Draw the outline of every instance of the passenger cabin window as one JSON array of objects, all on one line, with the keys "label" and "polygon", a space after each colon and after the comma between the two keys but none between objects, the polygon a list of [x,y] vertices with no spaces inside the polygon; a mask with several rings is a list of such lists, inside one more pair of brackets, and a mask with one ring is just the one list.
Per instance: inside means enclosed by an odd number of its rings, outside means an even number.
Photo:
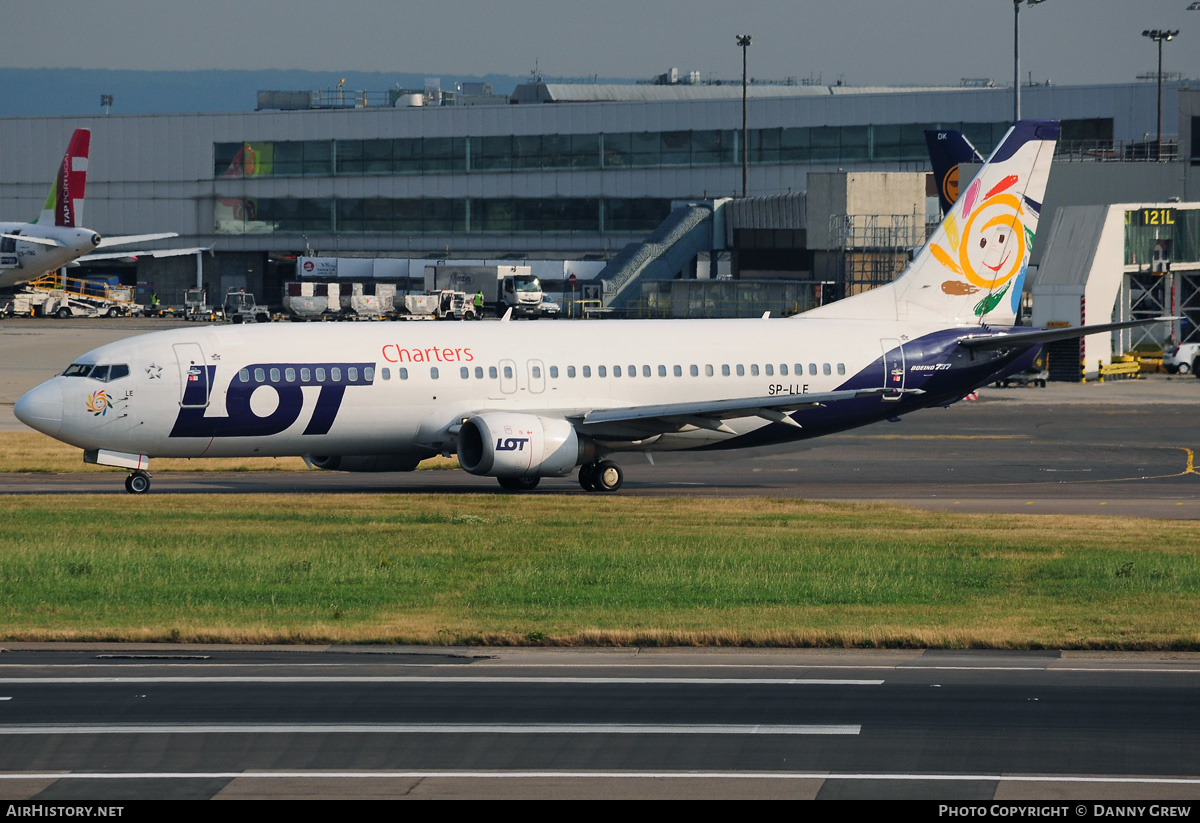
[{"label": "passenger cabin window", "polygon": [[238,376],[240,382],[244,383],[248,383],[250,380],[250,374],[248,369],[243,368],[239,371]]},{"label": "passenger cabin window", "polygon": [[399,379],[403,380],[407,380],[409,375],[407,369],[403,367],[398,369],[398,373]]},{"label": "passenger cabin window", "polygon": [[603,378],[607,376],[606,366],[598,366],[597,371],[597,376]]},{"label": "passenger cabin window", "polygon": [[567,367],[567,378],[576,378],[576,367],[572,365]]},{"label": "passenger cabin window", "polygon": [[[309,383],[312,377],[312,373],[310,369],[304,366],[300,371],[301,382]],[[244,382],[248,382],[248,372]]]},{"label": "passenger cabin window", "polygon": [[[383,380],[391,380],[391,373],[390,368],[385,367],[381,369],[381,373]],[[301,370],[303,375],[303,371],[307,370]],[[303,378],[306,380],[308,378]]]},{"label": "passenger cabin window", "polygon": [[465,367],[460,367],[460,378],[465,380],[469,378],[470,373],[469,368],[464,366]]},{"label": "passenger cabin window", "polygon": [[286,382],[291,383],[295,382],[296,378],[296,372],[294,368],[288,367],[290,368],[286,368],[284,374]]},{"label": "passenger cabin window", "polygon": [[591,378],[591,367],[586,365],[582,367],[582,373],[584,378]]},{"label": "passenger cabin window", "polygon": [[[256,368],[254,371],[254,378],[255,382],[260,383],[265,382],[266,375],[264,369],[260,368]],[[318,369],[318,376],[322,375],[323,370]]]},{"label": "passenger cabin window", "polygon": [[435,380],[439,379],[439,369],[436,367],[431,367],[430,372],[430,377]]}]

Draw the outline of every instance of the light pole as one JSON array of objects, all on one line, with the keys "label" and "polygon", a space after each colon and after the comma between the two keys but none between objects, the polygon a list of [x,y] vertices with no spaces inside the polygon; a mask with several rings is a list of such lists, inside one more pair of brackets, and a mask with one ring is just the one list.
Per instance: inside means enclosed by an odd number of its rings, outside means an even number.
[{"label": "light pole", "polygon": [[1021,120],[1020,93],[1019,18],[1019,10],[1022,2],[1034,5],[1044,2],[1046,0],[1013,0],[1014,14],[1014,122]]},{"label": "light pole", "polygon": [[742,198],[748,197],[748,170],[749,160],[747,114],[747,51],[752,41],[751,35],[736,35],[736,41],[738,46],[742,48],[743,54],[742,95]]},{"label": "light pole", "polygon": [[1179,34],[1179,30],[1159,30],[1143,30],[1142,35],[1154,40],[1158,47],[1157,98],[1157,135],[1155,155],[1155,161],[1162,161],[1161,145],[1162,141],[1162,81],[1163,77],[1162,66],[1162,45],[1164,41],[1169,41]]}]

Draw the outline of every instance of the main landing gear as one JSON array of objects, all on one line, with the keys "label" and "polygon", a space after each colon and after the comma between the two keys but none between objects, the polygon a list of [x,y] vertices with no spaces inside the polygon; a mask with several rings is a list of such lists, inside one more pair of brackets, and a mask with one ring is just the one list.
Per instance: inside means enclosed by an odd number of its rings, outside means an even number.
[{"label": "main landing gear", "polygon": [[125,487],[128,492],[132,494],[144,494],[150,489],[150,477],[149,473],[143,470],[136,470],[129,475],[125,481]]},{"label": "main landing gear", "polygon": [[617,464],[611,461],[605,460],[581,465],[579,472],[579,481],[582,488],[587,491],[594,491],[613,492],[618,490],[623,482],[623,471]]}]

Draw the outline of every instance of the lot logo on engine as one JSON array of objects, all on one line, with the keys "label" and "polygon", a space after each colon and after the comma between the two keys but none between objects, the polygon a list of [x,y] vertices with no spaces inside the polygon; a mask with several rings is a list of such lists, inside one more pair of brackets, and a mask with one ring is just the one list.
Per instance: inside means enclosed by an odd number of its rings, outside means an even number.
[{"label": "lot logo on engine", "polygon": [[496,447],[496,451],[523,451],[525,444],[529,442],[529,438],[510,438],[497,438]]}]

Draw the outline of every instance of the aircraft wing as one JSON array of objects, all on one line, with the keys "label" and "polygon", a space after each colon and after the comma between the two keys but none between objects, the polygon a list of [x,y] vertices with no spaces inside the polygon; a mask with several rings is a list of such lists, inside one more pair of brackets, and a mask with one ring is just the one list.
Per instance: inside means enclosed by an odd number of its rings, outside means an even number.
[{"label": "aircraft wing", "polygon": [[75,262],[88,262],[101,260],[143,257],[161,258],[194,254],[206,251],[210,251],[210,247],[191,247],[193,248],[152,250],[130,250],[122,252],[110,252],[99,254],[92,254],[79,258]]},{"label": "aircraft wing", "polygon": [[993,350],[1023,347],[1069,339],[1105,332],[1180,319],[1179,317],[1158,317],[1158,318],[1071,327],[1046,329],[1033,329],[1017,331],[1000,331],[992,333],[973,333],[960,338],[958,343],[965,348],[979,350]]},{"label": "aircraft wing", "polygon": [[[714,401],[700,401],[594,410],[566,417],[582,432],[602,438],[639,439],[657,434],[696,429],[704,429],[732,434],[736,433],[724,424],[725,420],[746,417],[759,417],[771,422],[800,427],[787,413],[808,407],[816,407],[844,400],[897,393],[890,388],[875,388],[804,394],[792,394]],[[918,394],[923,391],[909,389],[904,392]]]},{"label": "aircraft wing", "polygon": [[172,232],[161,233],[107,237],[103,237],[98,247],[125,245],[130,243],[147,242],[175,237],[179,237],[178,233]]}]

